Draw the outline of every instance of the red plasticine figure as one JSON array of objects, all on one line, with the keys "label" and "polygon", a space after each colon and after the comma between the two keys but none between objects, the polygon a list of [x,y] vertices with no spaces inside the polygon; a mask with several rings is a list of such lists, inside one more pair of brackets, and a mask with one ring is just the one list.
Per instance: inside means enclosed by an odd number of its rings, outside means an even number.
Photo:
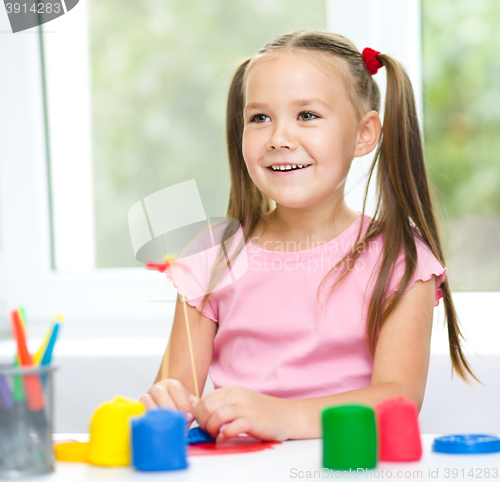
[{"label": "red plasticine figure", "polygon": [[156,270],[162,273],[166,271],[170,266],[170,262],[169,264],[168,262],[164,264],[154,263],[148,263],[145,265],[147,269],[152,270]]},{"label": "red plasticine figure", "polygon": [[165,258],[165,262],[164,264],[160,263],[148,263],[145,265],[147,269],[154,270],[156,270],[162,273],[169,269],[171,265],[170,266],[170,261],[174,261],[177,257],[173,255],[166,255]]},{"label": "red plasticine figure", "polygon": [[253,452],[273,448],[274,446],[283,443],[278,441],[269,441],[263,442],[251,436],[243,436],[239,435],[222,442],[210,443],[197,443],[189,445],[188,450],[189,456],[216,455],[243,453]]}]

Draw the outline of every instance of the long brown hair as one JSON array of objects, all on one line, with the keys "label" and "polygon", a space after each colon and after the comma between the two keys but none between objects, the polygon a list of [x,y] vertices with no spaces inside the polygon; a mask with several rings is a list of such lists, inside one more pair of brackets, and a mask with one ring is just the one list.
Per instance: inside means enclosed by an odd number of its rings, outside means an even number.
[{"label": "long brown hair", "polygon": [[[367,343],[373,356],[378,335],[383,324],[399,302],[415,271],[417,263],[416,235],[426,243],[441,265],[446,265],[425,165],[422,138],[418,122],[413,91],[408,75],[400,63],[387,55],[380,54],[376,56],[386,69],[387,86],[382,134],[368,176],[370,181],[376,169],[377,201],[375,212],[362,239],[361,239],[369,182],[365,194],[359,232],[353,247],[339,263],[345,266],[330,292],[347,276],[366,244],[381,233],[391,233],[384,238],[380,269],[369,304],[367,327]],[[361,54],[351,42],[343,36],[320,30],[299,30],[278,37],[238,66],[231,82],[227,107],[226,128],[228,152],[231,175],[231,186],[227,216],[236,220],[244,226],[244,242],[248,239],[260,221],[265,223],[265,215],[272,207],[272,201],[258,189],[249,176],[242,153],[243,117],[246,78],[253,65],[266,56],[286,51],[317,53],[321,61],[326,56],[335,62],[335,67],[341,71],[348,96],[359,115],[371,110],[380,111],[380,94],[377,84],[367,70]],[[448,331],[450,352],[453,368],[464,381],[469,382],[469,376],[479,381],[472,371],[462,350],[462,336],[447,277],[441,285]],[[396,292],[388,304],[384,305],[388,286],[393,274],[397,258],[402,251],[405,257],[405,272]],[[208,301],[209,293],[204,297],[202,307]],[[320,287],[335,267],[323,279]],[[224,261],[221,252],[219,260]]]}]

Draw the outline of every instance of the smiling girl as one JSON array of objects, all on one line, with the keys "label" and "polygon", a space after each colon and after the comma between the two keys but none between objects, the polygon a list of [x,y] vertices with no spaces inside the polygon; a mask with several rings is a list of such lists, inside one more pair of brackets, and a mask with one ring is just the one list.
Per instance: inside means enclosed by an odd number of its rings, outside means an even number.
[{"label": "smiling girl", "polygon": [[[461,336],[446,274],[445,263],[424,163],[423,149],[411,84],[402,66],[393,58],[366,48],[361,55],[347,38],[324,31],[300,30],[278,37],[237,68],[230,88],[227,113],[227,136],[232,185],[227,215],[242,224],[249,270],[232,285],[187,302],[198,387],[204,386],[209,370],[216,390],[197,400],[181,303],[177,303],[167,357],[170,378],[162,379],[161,369],[153,386],[141,400],[149,410],[156,407],[177,408],[221,441],[243,432],[268,441],[319,437],[321,410],[334,404],[357,403],[373,406],[387,397],[406,396],[422,407],[428,370],[434,305],[443,297],[453,366],[462,378],[474,377],[461,348]],[[352,162],[376,149],[370,176],[377,170],[377,206],[373,217],[352,210],[345,202],[345,184]],[[379,115],[380,93],[372,76],[382,67],[386,67],[387,91],[383,127]]]}]

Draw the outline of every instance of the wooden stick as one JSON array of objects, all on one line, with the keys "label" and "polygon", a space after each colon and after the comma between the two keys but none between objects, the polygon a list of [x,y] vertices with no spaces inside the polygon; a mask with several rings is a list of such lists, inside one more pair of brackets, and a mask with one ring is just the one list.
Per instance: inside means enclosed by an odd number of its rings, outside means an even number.
[{"label": "wooden stick", "polygon": [[[199,394],[195,367],[193,351],[190,333],[188,317],[186,299],[186,295],[181,295],[181,297],[183,304],[188,340],[189,347],[191,359],[196,397],[199,399]],[[181,282],[181,289],[184,293],[184,289],[182,273],[182,269],[179,267],[180,278]]]},{"label": "wooden stick", "polygon": [[169,367],[170,345],[170,337],[169,337],[166,349],[165,348],[164,356],[163,356],[160,368],[160,380],[158,381],[164,380],[169,378]]}]

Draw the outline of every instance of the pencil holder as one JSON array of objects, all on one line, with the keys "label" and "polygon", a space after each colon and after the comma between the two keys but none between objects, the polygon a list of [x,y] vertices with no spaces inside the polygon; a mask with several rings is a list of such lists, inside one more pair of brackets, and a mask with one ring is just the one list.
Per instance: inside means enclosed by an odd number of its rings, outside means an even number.
[{"label": "pencil holder", "polygon": [[53,373],[56,368],[50,365],[32,368],[22,368],[9,365],[0,365],[0,478],[18,478],[30,475],[47,473],[54,471],[54,456],[52,438],[53,416]]},{"label": "pencil holder", "polygon": [[374,409],[361,405],[342,405],[325,409],[322,413],[323,441],[323,467],[336,470],[355,470],[359,468],[370,469],[376,467],[377,457],[377,436]]}]

